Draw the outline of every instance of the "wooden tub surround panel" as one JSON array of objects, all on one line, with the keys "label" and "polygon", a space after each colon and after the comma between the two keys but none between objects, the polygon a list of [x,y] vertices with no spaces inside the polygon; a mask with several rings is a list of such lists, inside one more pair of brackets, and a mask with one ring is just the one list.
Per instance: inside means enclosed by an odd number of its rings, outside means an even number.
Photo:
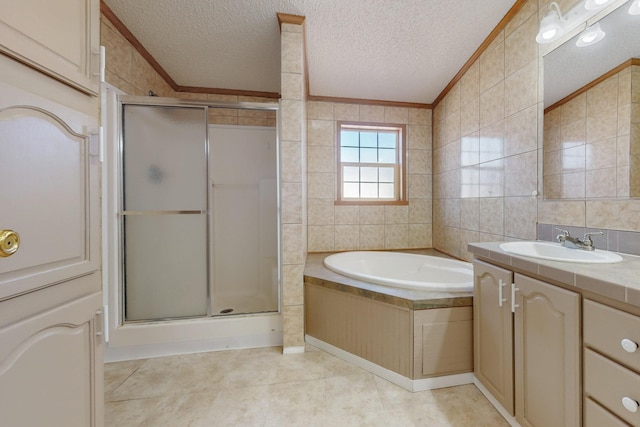
[{"label": "wooden tub surround panel", "polygon": [[472,310],[471,306],[415,310],[305,282],[305,334],[413,380],[464,373],[473,371],[472,336]]},{"label": "wooden tub surround panel", "polygon": [[409,378],[412,378],[412,352],[413,328],[411,310],[317,286],[305,284],[305,324],[306,334]]}]

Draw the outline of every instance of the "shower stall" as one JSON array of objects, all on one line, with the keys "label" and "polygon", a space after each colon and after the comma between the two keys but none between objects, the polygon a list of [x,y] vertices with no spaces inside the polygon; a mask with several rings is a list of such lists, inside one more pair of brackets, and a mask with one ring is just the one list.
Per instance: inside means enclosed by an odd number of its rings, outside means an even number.
[{"label": "shower stall", "polygon": [[122,96],[120,100],[119,220],[121,320],[122,324],[279,312],[279,282],[278,143],[276,127],[209,125],[210,108],[224,108],[238,110],[277,110],[277,104],[219,104],[163,98]]}]

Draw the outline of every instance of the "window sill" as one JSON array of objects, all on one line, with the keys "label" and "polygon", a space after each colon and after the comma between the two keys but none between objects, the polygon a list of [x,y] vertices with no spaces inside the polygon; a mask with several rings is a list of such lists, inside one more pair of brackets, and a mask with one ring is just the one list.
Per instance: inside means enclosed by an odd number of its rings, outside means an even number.
[{"label": "window sill", "polygon": [[405,205],[409,205],[409,201],[405,200],[395,201],[354,201],[336,200],[334,203],[335,206],[384,206],[388,205],[393,206]]}]

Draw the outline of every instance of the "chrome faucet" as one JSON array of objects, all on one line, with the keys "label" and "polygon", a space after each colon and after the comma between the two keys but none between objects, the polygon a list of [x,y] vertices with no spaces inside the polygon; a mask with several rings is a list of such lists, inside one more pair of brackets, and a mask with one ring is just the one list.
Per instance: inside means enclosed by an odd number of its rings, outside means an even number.
[{"label": "chrome faucet", "polygon": [[595,248],[594,244],[591,238],[592,235],[605,235],[602,231],[597,232],[585,233],[584,237],[581,239],[577,237],[572,237],[568,230],[561,229],[557,227],[554,228],[562,233],[556,236],[556,240],[563,246],[568,248],[579,249],[590,251],[593,251]]}]

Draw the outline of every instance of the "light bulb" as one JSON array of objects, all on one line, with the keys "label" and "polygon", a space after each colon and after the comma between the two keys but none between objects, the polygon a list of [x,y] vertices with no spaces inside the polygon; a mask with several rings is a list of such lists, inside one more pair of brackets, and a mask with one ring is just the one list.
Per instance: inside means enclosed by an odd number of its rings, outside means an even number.
[{"label": "light bulb", "polygon": [[585,29],[578,37],[576,42],[576,46],[581,47],[589,46],[598,42],[604,38],[606,34],[601,28],[599,23],[597,23]]},{"label": "light bulb", "polygon": [[586,0],[584,5],[587,10],[597,10],[603,7],[612,2],[612,0]]},{"label": "light bulb", "polygon": [[[564,34],[564,30],[558,4],[554,2],[552,2],[549,7],[549,11],[545,15],[541,21],[538,35],[536,37],[536,41],[539,43],[550,43],[560,38]],[[552,10],[554,6],[557,10]]]}]

